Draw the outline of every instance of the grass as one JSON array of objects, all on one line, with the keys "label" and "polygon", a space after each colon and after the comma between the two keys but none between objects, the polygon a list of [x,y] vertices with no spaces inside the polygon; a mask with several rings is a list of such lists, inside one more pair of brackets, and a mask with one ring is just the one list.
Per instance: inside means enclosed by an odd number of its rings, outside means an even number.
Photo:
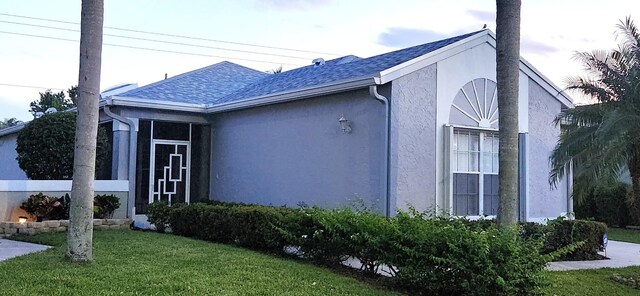
[{"label": "grass", "polygon": [[551,285],[545,289],[545,295],[552,295],[565,296],[576,295],[602,295],[613,296],[640,295],[640,291],[616,282],[612,279],[614,272],[624,276],[632,276],[635,278],[640,278],[640,266],[631,267],[616,269],[604,268],[606,269],[585,270],[556,272],[548,272],[548,278],[550,279]]},{"label": "grass", "polygon": [[[561,272],[549,272],[548,274],[551,284],[546,290],[546,295],[602,295],[615,296],[640,295],[640,290],[634,289],[625,285],[613,281],[613,274],[616,273],[627,277],[640,278],[640,266],[615,269],[606,268],[604,269],[571,271]],[[608,228],[607,233],[609,239],[612,240],[636,243],[640,243],[640,231],[636,230],[617,228]]]},{"label": "grass", "polygon": [[627,242],[636,243],[640,243],[640,230],[627,229],[623,228],[608,228],[607,233],[608,239],[611,240]]},{"label": "grass", "polygon": [[22,240],[55,246],[45,252],[19,257],[0,263],[0,278],[3,284],[0,288],[1,295],[385,295],[394,294],[327,269],[296,261],[278,258],[248,250],[176,236],[145,232],[135,232],[127,230],[114,231],[96,231],[94,235],[94,262],[81,264],[73,263],[64,260],[66,234],[62,233],[18,237]]}]

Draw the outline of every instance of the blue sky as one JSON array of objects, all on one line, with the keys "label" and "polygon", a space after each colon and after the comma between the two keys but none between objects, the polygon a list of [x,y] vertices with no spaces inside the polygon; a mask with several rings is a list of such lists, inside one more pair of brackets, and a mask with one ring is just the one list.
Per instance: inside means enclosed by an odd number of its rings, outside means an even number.
[{"label": "blue sky", "polygon": [[[495,32],[495,1],[456,1],[398,0],[392,1],[296,0],[179,1],[175,0],[105,0],[105,44],[183,52],[205,56],[161,52],[105,45],[103,49],[101,89],[121,83],[132,82],[144,85],[164,78],[165,73],[171,76],[226,60],[264,71],[283,66],[285,70],[309,64],[313,58],[322,57],[326,59],[349,54],[366,57],[463,33],[479,30],[485,23]],[[78,40],[80,15],[80,0],[2,0],[0,6],[0,119],[14,117],[23,120],[32,119],[27,106],[48,88],[64,89],[77,84],[79,43],[15,34],[24,34]],[[522,9],[522,55],[560,87],[567,76],[582,74],[581,66],[572,60],[572,52],[615,48],[614,32],[616,24],[631,12],[640,11],[640,1],[620,0],[599,1],[593,0],[575,1],[525,0]],[[113,28],[127,29],[300,50],[304,52],[138,33]],[[189,46],[140,40],[131,38],[151,39],[195,45]],[[3,84],[45,87],[35,88],[8,86]],[[64,22],[51,22],[31,18],[51,19]]]}]

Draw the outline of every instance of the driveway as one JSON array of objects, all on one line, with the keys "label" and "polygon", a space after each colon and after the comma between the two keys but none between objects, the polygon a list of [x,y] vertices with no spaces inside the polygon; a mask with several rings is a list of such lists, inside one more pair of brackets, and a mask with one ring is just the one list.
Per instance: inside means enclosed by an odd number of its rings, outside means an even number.
[{"label": "driveway", "polygon": [[[552,262],[548,264],[547,269],[551,271],[561,271],[587,269],[610,268],[619,268],[640,265],[640,244],[615,241],[608,241],[608,247],[605,256],[611,259],[607,260],[579,261],[570,261]],[[600,255],[605,255],[605,252],[601,252]]]},{"label": "driveway", "polygon": [[39,252],[46,250],[51,247],[48,246],[30,243],[24,242],[15,241],[4,239],[0,239],[0,262],[19,256]]}]

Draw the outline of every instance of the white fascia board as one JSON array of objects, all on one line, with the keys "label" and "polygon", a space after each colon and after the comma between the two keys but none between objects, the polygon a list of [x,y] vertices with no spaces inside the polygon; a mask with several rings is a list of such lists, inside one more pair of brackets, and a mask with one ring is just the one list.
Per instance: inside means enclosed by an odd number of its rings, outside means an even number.
[{"label": "white fascia board", "polygon": [[19,132],[21,130],[25,127],[27,123],[23,123],[21,124],[20,124],[6,128],[0,130],[0,137],[7,135],[8,135]]},{"label": "white fascia board", "polygon": [[315,86],[299,89],[292,91],[255,97],[242,100],[219,104],[212,106],[207,109],[207,113],[215,113],[235,110],[247,108],[267,105],[296,100],[346,91],[365,87],[376,84],[376,82],[373,77],[369,76],[353,79]]},{"label": "white fascia board", "polygon": [[144,99],[128,97],[115,96],[111,96],[106,99],[106,105],[121,106],[128,107],[145,108],[166,110],[203,113],[206,111],[206,104],[196,104],[173,102],[169,101],[155,100]]},{"label": "white fascia board", "polygon": [[[565,106],[569,108],[573,108],[574,106],[572,98],[565,93],[561,88],[556,85],[548,78],[527,61],[524,58],[520,57],[520,70],[524,72],[528,76],[542,87],[561,103]],[[489,31],[488,36],[491,38],[488,38],[488,43],[494,48],[496,48],[496,37],[493,32]]]},{"label": "white fascia board", "polygon": [[452,56],[484,43],[488,41],[489,29],[476,34],[431,52],[380,72],[380,76],[376,80],[376,84],[383,84],[391,81],[408,74]]}]

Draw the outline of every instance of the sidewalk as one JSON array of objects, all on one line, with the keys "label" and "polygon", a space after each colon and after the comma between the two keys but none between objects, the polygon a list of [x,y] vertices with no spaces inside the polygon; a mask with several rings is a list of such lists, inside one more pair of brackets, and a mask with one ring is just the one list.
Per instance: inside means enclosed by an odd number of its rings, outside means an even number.
[{"label": "sidewalk", "polygon": [[0,262],[6,260],[16,257],[32,253],[39,252],[46,250],[51,247],[48,246],[30,243],[24,242],[15,241],[4,239],[0,239]]},{"label": "sidewalk", "polygon": [[[584,269],[613,268],[619,268],[640,265],[640,244],[615,241],[609,240],[606,256],[611,259],[607,260],[577,261],[570,261],[552,262],[547,265],[547,270],[554,271],[579,270]],[[605,255],[605,253],[601,251],[600,255]]]}]

